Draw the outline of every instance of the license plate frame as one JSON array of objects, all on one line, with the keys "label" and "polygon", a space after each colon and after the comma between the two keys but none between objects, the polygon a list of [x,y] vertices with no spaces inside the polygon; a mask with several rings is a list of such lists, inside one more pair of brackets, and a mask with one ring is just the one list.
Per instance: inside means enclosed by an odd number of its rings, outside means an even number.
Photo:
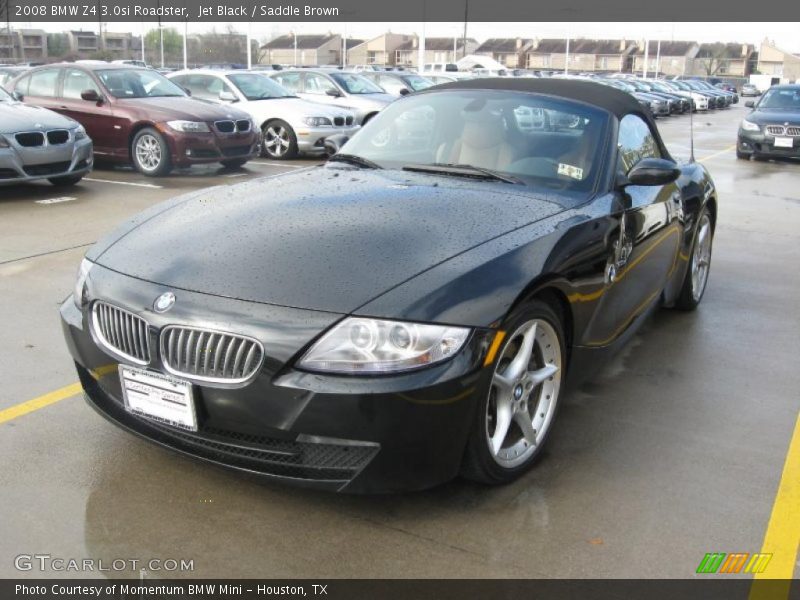
[{"label": "license plate frame", "polygon": [[185,431],[196,432],[198,428],[196,405],[194,394],[194,387],[190,382],[154,371],[120,364],[119,369],[120,382],[125,410],[133,415],[144,418]]}]

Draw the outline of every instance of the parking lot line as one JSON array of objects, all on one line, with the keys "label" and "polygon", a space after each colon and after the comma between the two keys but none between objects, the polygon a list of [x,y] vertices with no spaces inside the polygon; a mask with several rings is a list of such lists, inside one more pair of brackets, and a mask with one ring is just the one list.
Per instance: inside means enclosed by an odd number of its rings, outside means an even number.
[{"label": "parking lot line", "polygon": [[34,201],[35,203],[45,205],[54,204],[72,201],[76,200],[77,198],[73,196],[63,196],[59,197]]},{"label": "parking lot line", "polygon": [[83,181],[114,184],[147,188],[152,189],[163,189],[163,186],[154,184],[146,184],[142,183],[126,182],[103,179],[88,178],[84,178]]},{"label": "parking lot line", "polygon": [[711,159],[736,149],[736,145],[734,144],[729,146],[724,149],[707,156],[698,159],[698,162],[704,162]]},{"label": "parking lot line", "polygon": [[270,167],[276,168],[299,169],[308,168],[315,165],[312,164],[296,165],[292,165],[272,162],[262,161],[249,161],[246,165],[254,165]]},{"label": "parking lot line", "polygon": [[15,405],[0,411],[0,424],[7,422],[50,405],[80,393],[81,389],[80,383],[74,383],[30,400]]},{"label": "parking lot line", "polygon": [[[761,553],[773,554],[768,567],[763,573],[755,574],[749,600],[776,600],[788,598],[800,547],[800,414],[798,414],[779,485],[762,547]],[[777,579],[785,580],[785,589],[778,591],[774,583],[759,585],[758,580]]]}]

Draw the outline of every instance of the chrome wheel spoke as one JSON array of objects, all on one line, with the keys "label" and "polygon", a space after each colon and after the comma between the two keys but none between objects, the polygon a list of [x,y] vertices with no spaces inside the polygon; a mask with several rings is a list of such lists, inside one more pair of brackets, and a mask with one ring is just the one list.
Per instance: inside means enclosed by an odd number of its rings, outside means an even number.
[{"label": "chrome wheel spoke", "polygon": [[548,380],[556,375],[560,368],[554,364],[546,364],[544,367],[527,373],[527,381],[531,383],[533,388],[534,387]]},{"label": "chrome wheel spoke", "polygon": [[519,427],[525,440],[529,446],[536,446],[537,442],[537,433],[533,426],[532,422],[533,420],[527,410],[514,413],[514,421]]},{"label": "chrome wheel spoke", "polygon": [[498,399],[495,416],[495,427],[490,442],[493,455],[497,455],[502,447],[508,433],[512,419],[512,411],[510,402],[507,399],[503,400]]},{"label": "chrome wheel spoke", "polygon": [[536,322],[532,322],[522,333],[523,339],[517,354],[505,370],[503,375],[511,380],[519,379],[527,369],[531,359],[535,341],[537,326]]}]

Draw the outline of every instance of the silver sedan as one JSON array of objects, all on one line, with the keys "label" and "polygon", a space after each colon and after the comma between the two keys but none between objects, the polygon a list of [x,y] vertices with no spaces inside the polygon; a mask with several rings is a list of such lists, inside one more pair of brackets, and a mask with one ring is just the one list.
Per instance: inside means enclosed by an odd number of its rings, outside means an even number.
[{"label": "silver sedan", "polygon": [[21,104],[0,87],[0,185],[48,179],[54,185],[64,186],[77,184],[92,168],[93,145],[82,126],[75,121],[49,110]]}]

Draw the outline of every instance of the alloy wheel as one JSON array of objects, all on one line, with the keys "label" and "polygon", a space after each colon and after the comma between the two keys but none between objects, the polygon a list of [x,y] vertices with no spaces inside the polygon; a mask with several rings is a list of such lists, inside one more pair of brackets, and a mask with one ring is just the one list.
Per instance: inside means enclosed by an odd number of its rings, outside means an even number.
[{"label": "alloy wheel", "polygon": [[562,354],[558,335],[550,323],[543,319],[534,319],[523,324],[510,337],[497,362],[490,387],[486,418],[486,441],[490,454],[498,465],[505,468],[513,468],[525,462],[536,450],[537,446],[543,442],[555,414],[561,382]]},{"label": "alloy wheel", "polygon": [[162,151],[160,143],[153,135],[146,134],[139,137],[136,144],[135,150],[137,161],[142,170],[149,172],[155,171],[160,166],[162,159]]},{"label": "alloy wheel", "polygon": [[291,142],[288,130],[284,127],[279,125],[273,125],[266,128],[264,132],[264,139],[263,143],[265,151],[271,156],[277,158],[281,158],[288,152]]},{"label": "alloy wheel", "polygon": [[709,271],[711,257],[712,237],[712,230],[709,215],[703,214],[698,225],[698,233],[692,257],[691,271],[692,289],[692,294],[693,298],[696,302],[700,300],[706,287]]}]

